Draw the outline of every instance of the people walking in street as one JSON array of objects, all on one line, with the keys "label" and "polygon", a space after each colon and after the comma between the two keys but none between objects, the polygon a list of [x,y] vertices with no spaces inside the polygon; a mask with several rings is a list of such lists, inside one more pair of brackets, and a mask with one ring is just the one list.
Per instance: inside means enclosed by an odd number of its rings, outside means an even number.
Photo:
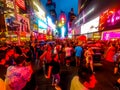
[{"label": "people walking in street", "polygon": [[[44,64],[43,65],[43,68],[45,74],[48,70],[49,65],[52,60],[52,56],[53,50],[52,52],[52,47],[48,44],[46,47],[46,49],[42,55],[40,57],[40,63]],[[45,67],[44,68],[44,66],[45,66]]]},{"label": "people walking in street", "polygon": [[91,70],[94,74],[93,63],[93,57],[94,53],[91,47],[88,47],[85,52],[84,54],[86,62],[86,67],[89,68],[89,65]]},{"label": "people walking in street", "polygon": [[55,86],[56,90],[59,86],[60,80],[60,64],[58,60],[58,54],[53,54],[52,56],[52,60],[49,65],[48,69],[48,73],[44,76],[49,79],[51,76],[52,74],[52,86]]},{"label": "people walking in street", "polygon": [[75,48],[75,55],[76,63],[76,67],[79,67],[80,66],[80,62],[83,51],[82,46],[81,48],[81,43],[79,42],[77,46]]},{"label": "people walking in street", "polygon": [[112,43],[110,43],[110,45],[107,49],[105,56],[105,59],[110,62],[114,62],[113,57],[115,53],[116,50],[114,44]]},{"label": "people walking in street", "polygon": [[70,47],[68,43],[67,43],[65,47],[65,60],[66,66],[70,66],[71,59],[72,53],[72,47]]}]

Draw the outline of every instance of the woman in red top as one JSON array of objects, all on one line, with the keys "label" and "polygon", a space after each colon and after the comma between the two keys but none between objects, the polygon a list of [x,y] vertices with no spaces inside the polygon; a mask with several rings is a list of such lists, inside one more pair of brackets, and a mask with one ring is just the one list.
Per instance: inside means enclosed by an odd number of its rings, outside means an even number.
[{"label": "woman in red top", "polygon": [[[42,65],[44,70],[44,73],[46,73],[48,69],[49,65],[52,60],[52,47],[49,45],[47,45],[47,48],[44,52],[40,57],[40,61],[41,59],[40,64],[41,65]],[[40,66],[40,67],[41,67],[42,66]]]},{"label": "woman in red top", "polygon": [[115,45],[111,43],[106,52],[106,54],[105,59],[110,62],[114,62],[113,57],[115,53],[115,49],[116,50],[114,46]]}]

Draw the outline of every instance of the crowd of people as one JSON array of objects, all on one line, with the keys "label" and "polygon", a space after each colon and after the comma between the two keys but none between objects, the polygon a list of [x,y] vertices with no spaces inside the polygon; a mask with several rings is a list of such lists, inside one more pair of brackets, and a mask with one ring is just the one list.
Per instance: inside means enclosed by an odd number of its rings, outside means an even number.
[{"label": "crowd of people", "polygon": [[[45,78],[47,79],[52,78],[52,83],[50,84],[56,88],[56,90],[60,90],[59,84],[60,82],[60,72],[61,66],[67,66],[65,67],[76,66],[74,67],[78,68],[78,75],[73,77],[73,80],[72,78],[71,83],[70,90],[80,90],[87,90],[90,88],[94,88],[97,81],[94,74],[95,74],[93,63],[93,58],[94,52],[91,47],[90,44],[86,43],[89,41],[71,40],[57,40],[53,43],[54,42],[48,43],[43,43],[45,44],[38,42],[30,42],[21,46],[21,45],[12,44],[1,46],[0,51],[0,66],[5,67],[1,69],[4,71],[2,79],[4,80],[6,90],[22,90],[29,81],[30,81],[31,77],[31,76],[34,72],[32,65],[33,62],[37,63],[39,65],[39,69],[43,68]],[[116,74],[119,72],[120,60],[119,58],[120,44],[118,41],[94,41],[94,45],[101,48],[101,52],[104,59],[110,62],[114,62],[115,65],[114,70],[114,74]],[[118,86],[120,83],[118,78],[117,83]],[[78,83],[73,83],[76,82]],[[103,47],[104,45],[104,49]]]}]

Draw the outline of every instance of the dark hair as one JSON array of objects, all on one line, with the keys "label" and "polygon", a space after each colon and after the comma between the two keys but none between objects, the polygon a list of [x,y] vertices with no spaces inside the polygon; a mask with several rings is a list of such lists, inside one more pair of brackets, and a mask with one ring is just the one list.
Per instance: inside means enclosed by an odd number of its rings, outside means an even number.
[{"label": "dark hair", "polygon": [[26,58],[22,55],[19,56],[14,60],[17,65],[18,65],[22,63],[23,63],[23,62],[25,59]]},{"label": "dark hair", "polygon": [[90,76],[92,75],[92,71],[88,68],[87,69],[84,65],[84,67],[78,69],[78,76],[80,77],[80,81],[83,82],[87,81],[88,83],[90,80]]},{"label": "dark hair", "polygon": [[0,61],[5,58],[6,54],[5,52],[1,53],[0,54]]},{"label": "dark hair", "polygon": [[19,46],[15,46],[15,50],[17,54],[21,55],[22,53],[22,51]]}]

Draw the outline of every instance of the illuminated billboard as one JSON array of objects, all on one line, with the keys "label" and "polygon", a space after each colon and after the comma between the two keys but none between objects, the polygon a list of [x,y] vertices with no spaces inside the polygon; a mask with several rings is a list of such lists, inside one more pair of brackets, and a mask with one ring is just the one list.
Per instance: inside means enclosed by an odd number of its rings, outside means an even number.
[{"label": "illuminated billboard", "polygon": [[45,11],[39,6],[41,6],[37,0],[34,0],[33,2],[33,6],[35,14],[38,18],[45,22],[46,22],[46,20]]},{"label": "illuminated billboard", "polygon": [[38,20],[38,27],[43,29],[47,29],[47,24],[41,20]]},{"label": "illuminated billboard", "polygon": [[100,21],[99,30],[107,30],[120,28],[120,8],[116,9],[118,8],[112,8],[110,9],[109,9],[104,12],[100,15]]},{"label": "illuminated billboard", "polygon": [[21,31],[21,32],[25,32],[29,33],[30,31],[30,26],[29,19],[19,14],[17,14],[17,16],[20,26],[19,27]]},{"label": "illuminated billboard", "polygon": [[96,18],[82,25],[81,26],[81,34],[84,34],[98,31],[99,19],[99,17]]},{"label": "illuminated billboard", "polygon": [[102,35],[102,40],[106,40],[119,39],[120,37],[120,32],[114,32],[110,31],[112,32],[104,32]]}]

